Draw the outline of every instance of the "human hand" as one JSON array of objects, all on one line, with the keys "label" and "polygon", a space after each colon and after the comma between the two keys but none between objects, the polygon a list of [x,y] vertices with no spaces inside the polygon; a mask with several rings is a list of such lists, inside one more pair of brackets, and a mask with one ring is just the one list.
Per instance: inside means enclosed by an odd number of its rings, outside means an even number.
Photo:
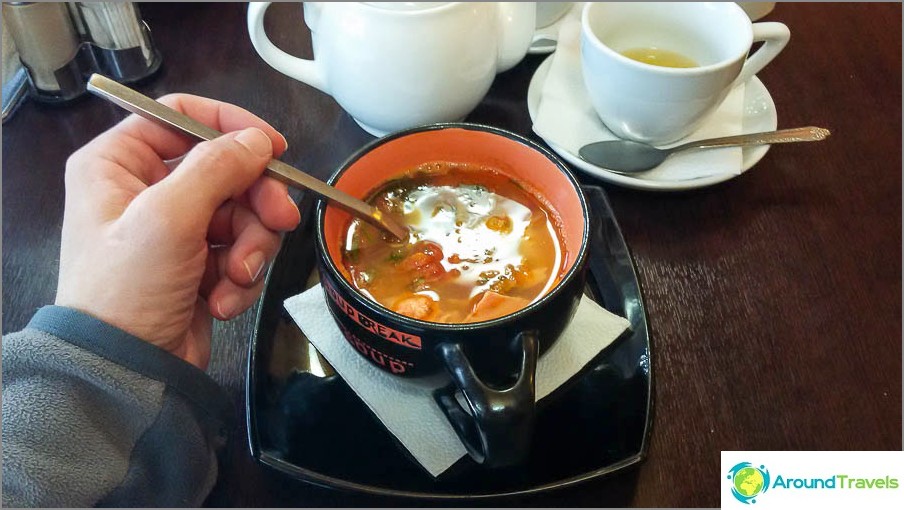
[{"label": "human hand", "polygon": [[[60,269],[56,304],[81,310],[149,342],[205,370],[210,356],[211,315],[225,321],[245,311],[262,292],[264,269],[279,247],[278,231],[294,229],[301,217],[284,184],[261,176],[268,161],[286,150],[286,139],[264,121],[237,106],[183,93],[164,96],[160,101],[227,135],[192,147],[187,139],[133,114],[71,155],[66,166],[66,199],[62,235]],[[164,162],[184,155],[184,159],[171,171]]]}]

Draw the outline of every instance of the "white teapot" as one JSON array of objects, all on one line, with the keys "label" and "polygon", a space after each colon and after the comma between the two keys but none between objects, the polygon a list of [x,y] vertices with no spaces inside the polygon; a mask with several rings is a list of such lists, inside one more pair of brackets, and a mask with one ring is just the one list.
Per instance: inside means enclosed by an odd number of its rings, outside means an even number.
[{"label": "white teapot", "polygon": [[462,120],[483,99],[497,73],[511,68],[524,58],[534,34],[536,12],[534,3],[408,2],[313,2],[304,4],[305,21],[312,33],[314,60],[307,60],[292,56],[277,48],[265,34],[263,19],[270,2],[251,2],[247,15],[250,38],[256,50],[267,63],[278,71],[329,94],[369,133],[380,136],[390,132],[430,123]]}]

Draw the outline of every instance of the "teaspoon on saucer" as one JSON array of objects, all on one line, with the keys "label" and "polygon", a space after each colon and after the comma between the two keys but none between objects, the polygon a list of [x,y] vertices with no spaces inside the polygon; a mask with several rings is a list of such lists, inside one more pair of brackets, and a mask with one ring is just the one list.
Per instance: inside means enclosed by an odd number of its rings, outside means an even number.
[{"label": "teaspoon on saucer", "polygon": [[[99,74],[93,74],[90,78],[87,87],[90,92],[144,118],[170,129],[204,141],[209,141],[223,134],[155,100]],[[276,159],[271,159],[265,170],[264,174],[291,186],[308,190],[344,209],[350,213],[388,232],[400,240],[406,241],[409,237],[408,227],[401,225],[378,209],[312,176]]]},{"label": "teaspoon on saucer", "polygon": [[704,149],[724,147],[758,145],[799,142],[820,141],[828,137],[831,133],[828,129],[816,127],[802,127],[772,131],[692,141],[675,147],[662,149],[640,142],[625,140],[615,140],[592,143],[584,146],[578,152],[582,159],[612,172],[629,174],[649,170],[659,165],[670,155],[677,152],[692,149]]}]

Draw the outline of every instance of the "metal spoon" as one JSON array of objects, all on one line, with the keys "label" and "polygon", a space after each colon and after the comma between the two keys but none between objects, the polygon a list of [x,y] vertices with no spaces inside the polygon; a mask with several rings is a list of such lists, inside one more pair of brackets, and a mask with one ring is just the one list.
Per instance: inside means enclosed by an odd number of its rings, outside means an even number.
[{"label": "metal spoon", "polygon": [[546,51],[552,51],[556,49],[557,43],[556,39],[552,39],[545,37],[540,37],[531,43],[529,50],[537,52]]},{"label": "metal spoon", "polygon": [[600,167],[618,173],[634,173],[649,170],[659,165],[672,153],[690,149],[703,149],[734,146],[744,146],[783,143],[817,141],[823,140],[830,135],[830,130],[816,127],[795,128],[694,141],[670,148],[660,149],[644,143],[626,140],[617,140],[592,143],[584,146],[578,152],[582,159]]},{"label": "metal spoon", "polygon": [[[110,101],[129,111],[163,126],[201,140],[211,140],[223,134],[183,114],[132,89],[99,74],[93,74],[89,80],[87,88],[92,93]],[[388,232],[400,240],[406,241],[409,237],[409,230],[378,209],[352,196],[333,187],[318,179],[276,159],[271,159],[265,170],[265,174],[290,186],[309,190],[332,203],[345,209],[350,213]]]}]

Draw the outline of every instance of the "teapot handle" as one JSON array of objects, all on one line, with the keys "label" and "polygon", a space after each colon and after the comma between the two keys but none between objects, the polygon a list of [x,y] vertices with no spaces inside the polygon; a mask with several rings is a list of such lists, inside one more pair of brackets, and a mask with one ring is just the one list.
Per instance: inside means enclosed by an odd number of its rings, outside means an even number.
[{"label": "teapot handle", "polygon": [[317,60],[308,60],[292,56],[280,49],[267,37],[264,26],[264,15],[271,2],[250,2],[247,15],[247,21],[250,38],[254,48],[267,64],[283,74],[307,84],[325,93],[330,94],[327,84],[323,67]]},{"label": "teapot handle", "polygon": [[497,72],[502,72],[510,69],[519,63],[525,56],[533,40],[536,22],[536,7],[535,2],[497,2],[499,23],[498,30],[500,35],[497,62]]}]

